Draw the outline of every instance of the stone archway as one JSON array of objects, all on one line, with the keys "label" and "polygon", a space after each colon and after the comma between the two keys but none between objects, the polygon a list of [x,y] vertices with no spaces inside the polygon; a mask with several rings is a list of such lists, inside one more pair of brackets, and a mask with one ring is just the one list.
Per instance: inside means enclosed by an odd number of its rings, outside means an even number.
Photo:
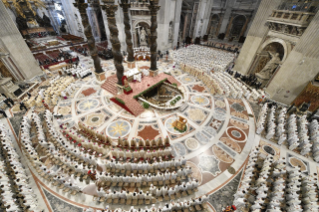
[{"label": "stone archway", "polygon": [[138,20],[133,23],[133,27],[132,29],[133,33],[133,37],[134,47],[140,47],[140,32],[141,28],[144,28],[146,32],[146,37],[147,43],[149,43],[148,41],[149,37],[148,35],[150,31],[150,28],[151,24],[150,20]]},{"label": "stone archway", "polygon": [[238,40],[242,30],[246,22],[246,17],[243,15],[239,15],[235,17],[232,22],[232,25],[229,38],[232,39]]},{"label": "stone archway", "polygon": [[217,30],[220,19],[220,17],[216,14],[214,14],[211,19],[210,26],[207,30],[207,34],[209,34],[209,37],[212,38],[216,38],[218,33]]},{"label": "stone archway", "polygon": [[253,71],[253,73],[257,78],[257,79],[261,84],[262,87],[265,87],[276,71],[279,70],[280,66],[281,65],[284,58],[285,52],[284,46],[280,43],[278,42],[272,42],[262,46],[262,49],[260,53],[256,56],[257,58],[255,67]]}]

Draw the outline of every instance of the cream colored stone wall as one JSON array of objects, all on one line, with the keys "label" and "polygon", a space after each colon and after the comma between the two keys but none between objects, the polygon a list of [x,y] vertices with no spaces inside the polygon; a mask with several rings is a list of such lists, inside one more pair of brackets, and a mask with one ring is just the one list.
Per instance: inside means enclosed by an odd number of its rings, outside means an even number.
[{"label": "cream colored stone wall", "polygon": [[43,74],[43,71],[39,68],[38,64],[24,40],[12,19],[11,20],[10,16],[1,0],[0,3],[0,39],[6,51],[10,52],[10,56],[17,67],[24,77],[26,79],[30,79],[38,75]]},{"label": "cream colored stone wall", "polygon": [[280,1],[276,0],[262,0],[260,4],[252,24],[249,30],[247,37],[238,57],[235,64],[234,70],[235,70],[243,74],[245,74],[248,72],[251,65],[260,46],[263,42],[269,30],[266,23],[268,18],[271,14],[274,9],[279,5]]}]

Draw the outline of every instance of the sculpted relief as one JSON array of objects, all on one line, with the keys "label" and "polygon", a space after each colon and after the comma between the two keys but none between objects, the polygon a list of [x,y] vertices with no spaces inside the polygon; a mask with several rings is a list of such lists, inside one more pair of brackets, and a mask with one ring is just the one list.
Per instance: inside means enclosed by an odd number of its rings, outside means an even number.
[{"label": "sculpted relief", "polygon": [[268,82],[272,77],[275,72],[278,68],[278,67],[281,63],[284,54],[284,50],[282,45],[279,43],[275,42],[266,46],[263,50],[257,57],[258,61],[254,72],[257,79],[262,85],[261,87],[262,87],[266,86]]}]

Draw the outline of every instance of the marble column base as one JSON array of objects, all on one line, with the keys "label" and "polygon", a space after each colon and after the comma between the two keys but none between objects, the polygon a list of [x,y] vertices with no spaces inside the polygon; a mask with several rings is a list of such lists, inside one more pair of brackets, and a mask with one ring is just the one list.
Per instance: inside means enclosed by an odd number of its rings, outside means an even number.
[{"label": "marble column base", "polygon": [[97,80],[101,82],[102,82],[106,79],[105,72],[100,73],[96,73],[95,71],[94,75],[95,74]]},{"label": "marble column base", "polygon": [[127,62],[127,65],[129,69],[132,69],[136,67],[135,61],[131,62]]},{"label": "marble column base", "polygon": [[154,70],[149,70],[151,78],[152,77],[156,77],[158,74],[158,70],[152,71]]}]

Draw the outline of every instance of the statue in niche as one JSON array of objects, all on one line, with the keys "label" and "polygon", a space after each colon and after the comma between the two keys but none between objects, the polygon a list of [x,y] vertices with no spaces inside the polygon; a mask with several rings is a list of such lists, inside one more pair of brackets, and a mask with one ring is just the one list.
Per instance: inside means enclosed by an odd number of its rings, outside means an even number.
[{"label": "statue in niche", "polygon": [[269,51],[268,52],[269,56],[271,56],[271,58],[265,66],[260,72],[256,74],[257,79],[262,83],[262,86],[265,86],[278,66],[281,62],[281,60],[279,56],[279,53],[273,53]]},{"label": "statue in niche", "polygon": [[146,46],[147,45],[146,38],[146,32],[144,28],[142,27],[139,33],[140,37],[140,45],[142,46]]},{"label": "statue in niche", "polygon": [[303,34],[304,30],[305,29],[299,28],[297,28],[298,34],[298,36],[301,36]]},{"label": "statue in niche", "polygon": [[44,11],[43,14],[43,19],[42,17],[44,24],[44,26],[47,27],[52,27],[51,22],[49,17],[45,15]]},{"label": "statue in niche", "polygon": [[297,31],[297,27],[293,26],[291,33],[291,34],[296,35]]},{"label": "statue in niche", "polygon": [[173,42],[173,22],[171,21],[169,25],[169,37],[168,35],[169,39],[169,42]]},{"label": "statue in niche", "polygon": [[28,29],[27,20],[20,15],[18,15],[17,19],[16,17],[16,22],[18,25],[19,30],[24,30]]},{"label": "statue in niche", "polygon": [[284,33],[289,34],[289,28],[286,24],[284,28]]}]

